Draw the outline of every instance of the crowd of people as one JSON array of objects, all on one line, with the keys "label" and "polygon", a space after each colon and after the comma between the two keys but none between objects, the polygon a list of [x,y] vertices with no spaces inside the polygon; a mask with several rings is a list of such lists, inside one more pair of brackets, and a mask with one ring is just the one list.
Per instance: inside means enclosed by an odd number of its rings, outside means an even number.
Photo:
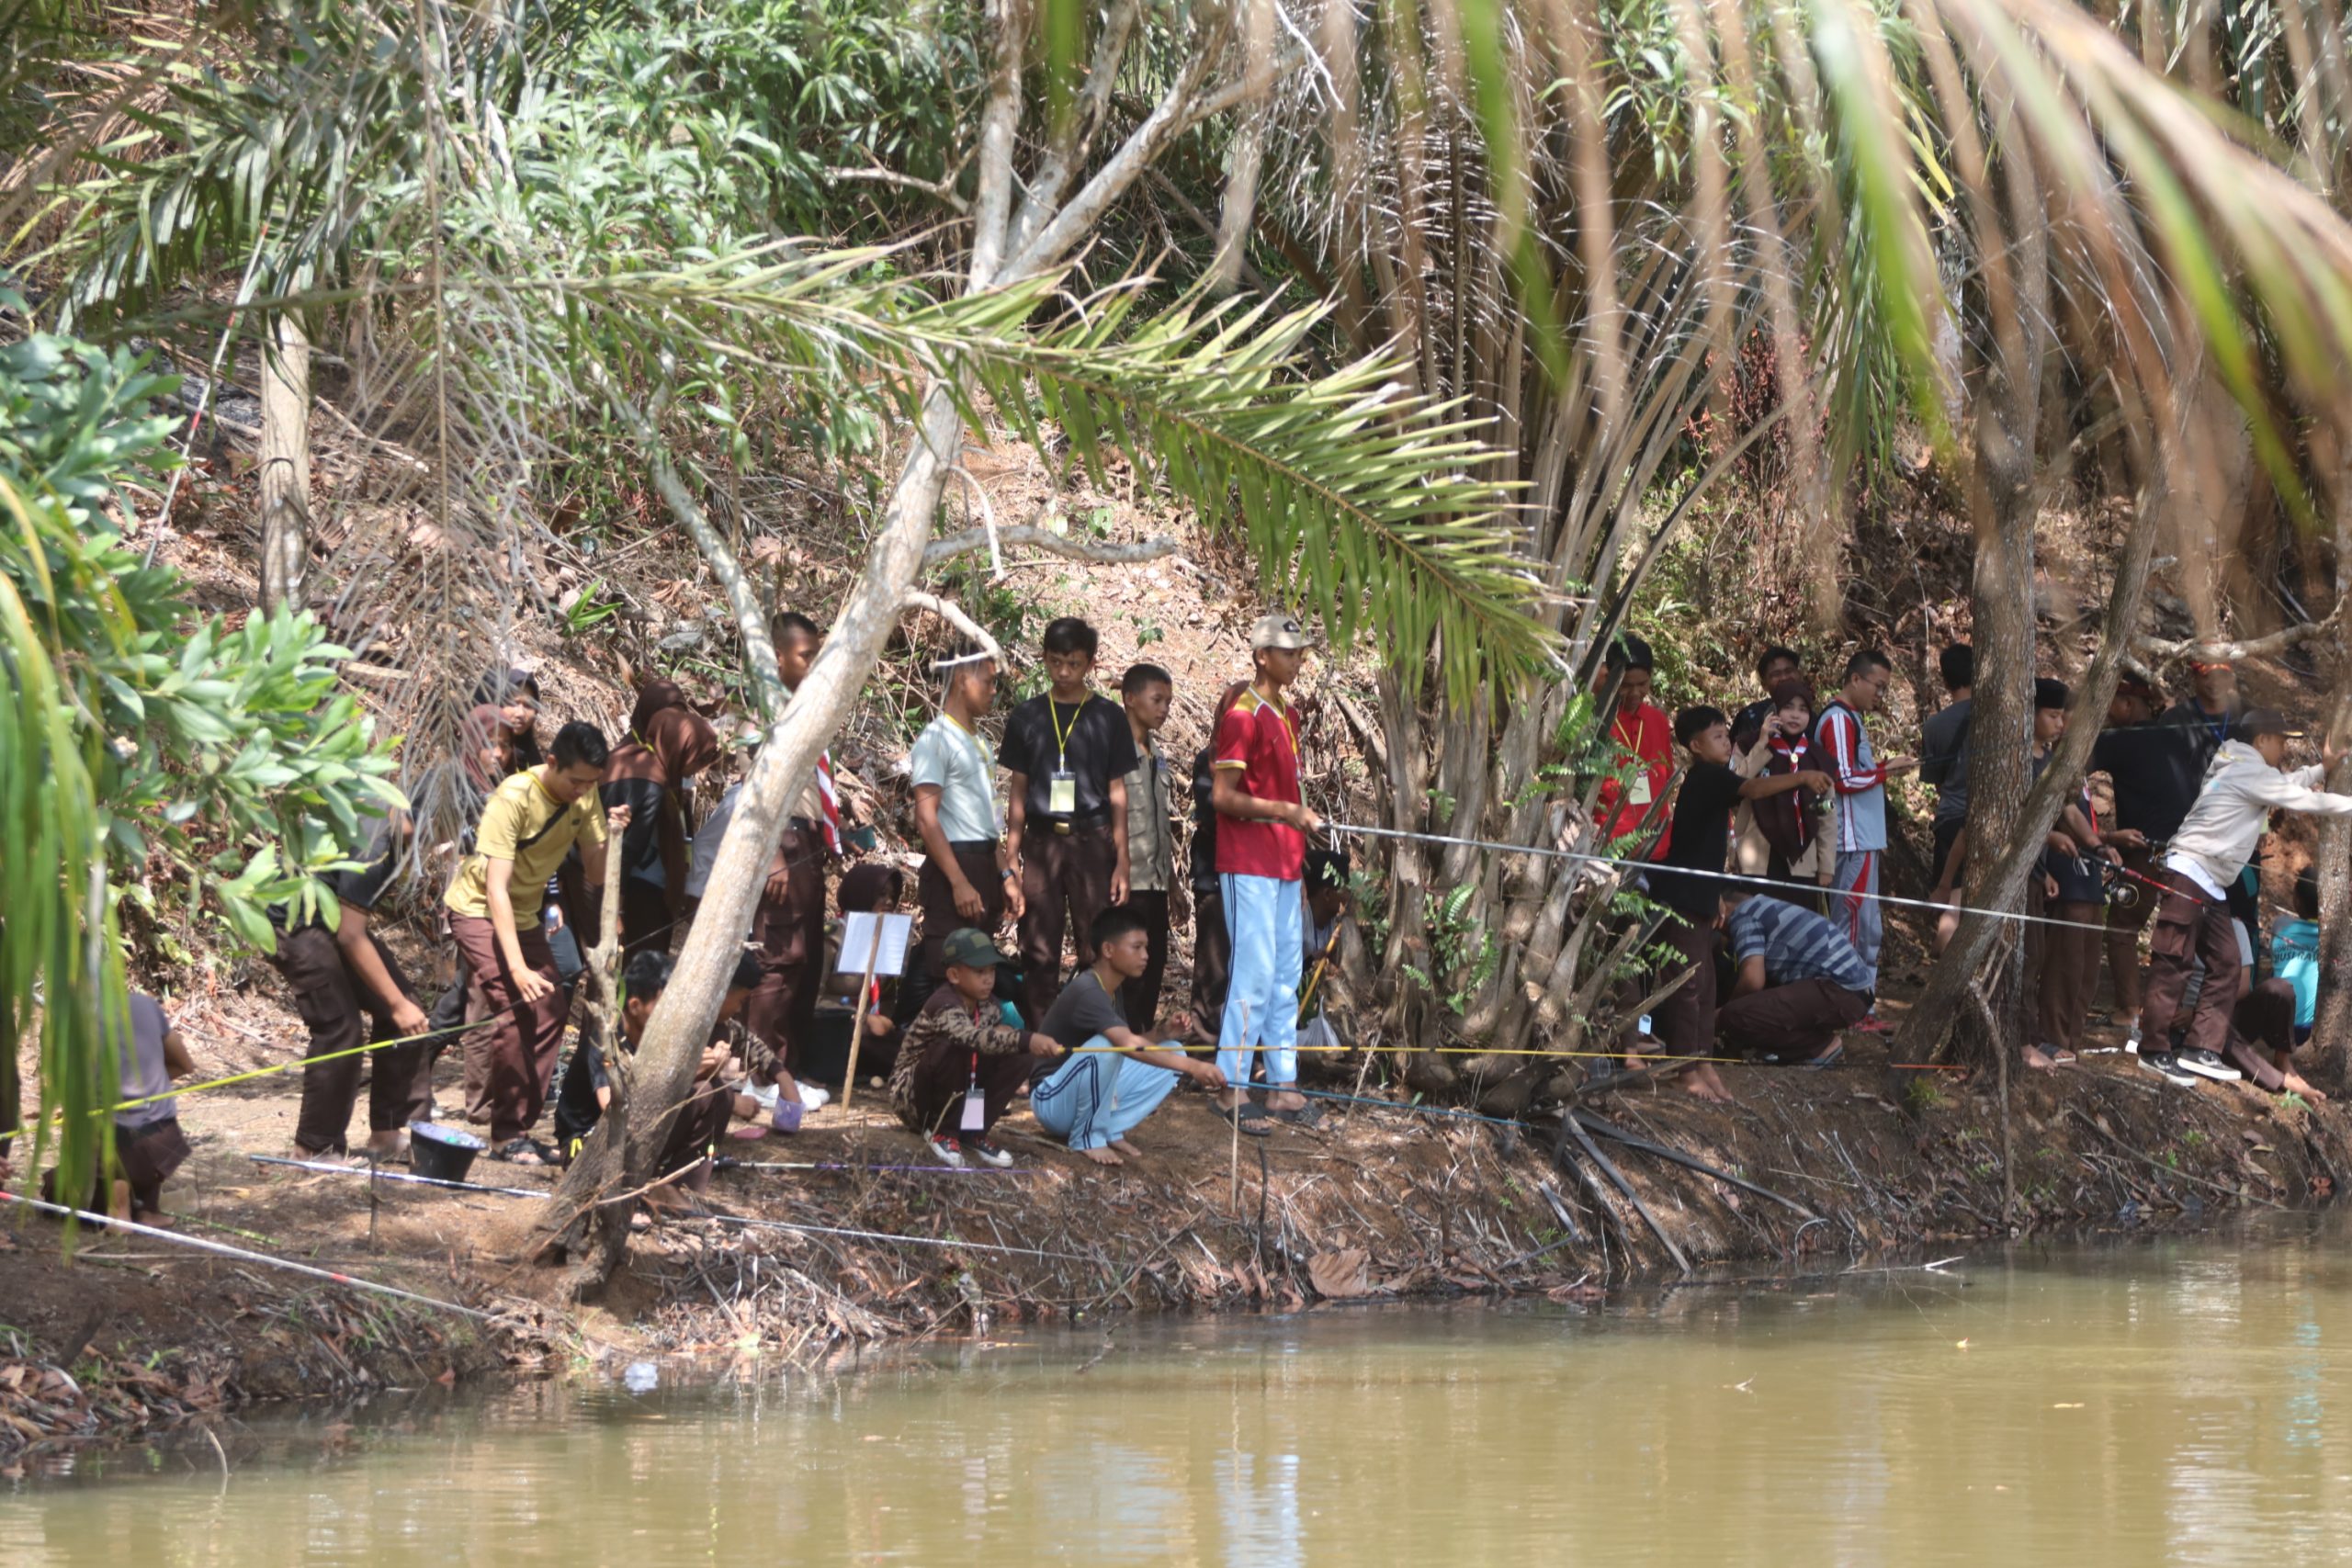
[{"label": "crowd of people", "polygon": [[[1914,770],[1937,790],[1930,859],[1939,949],[1952,937],[1967,867],[1973,657],[1966,644],[1945,648],[1938,662],[1948,700],[1922,724],[1922,757],[1878,758],[1870,733],[1893,668],[1875,649],[1852,655],[1834,697],[1819,703],[1793,649],[1770,648],[1755,666],[1764,694],[1732,717],[1711,705],[1683,707],[1671,722],[1652,702],[1653,654],[1639,637],[1623,637],[1608,649],[1599,684],[1617,769],[1599,792],[1603,829],[1620,856],[1642,862],[1649,895],[1667,908],[1657,940],[1673,957],[1645,976],[1645,985],[1680,984],[1627,1034],[1626,1048],[1702,1059],[1724,1053],[1823,1067],[1842,1058],[1844,1030],[1877,1031],[1888,780]],[[2317,886],[2308,869],[2296,882],[2293,919],[2273,921],[2266,953],[2257,847],[2277,811],[2352,816],[2352,798],[2317,787],[2338,753],[2323,745],[2319,762],[2289,768],[2292,726],[2278,710],[2245,706],[2228,662],[2191,664],[2189,692],[2170,707],[2144,675],[2123,676],[2085,771],[2058,790],[2029,887],[2027,944],[2035,991],[2024,1065],[2045,1071],[2078,1059],[2106,959],[2129,1054],[2171,1084],[2241,1080],[2323,1099],[2293,1068],[2293,1051],[2309,1040],[2317,996]],[[2062,681],[2037,679],[2027,755],[2035,782],[2059,755],[2071,694]],[[1701,1059],[1681,1078],[1702,1099],[1728,1097],[1711,1063]],[[2111,806],[2102,814],[2090,787],[2093,773],[2109,779]],[[2145,961],[2139,942],[2153,916]]]},{"label": "crowd of people", "polygon": [[[920,868],[857,857],[828,754],[798,784],[690,1100],[675,1118],[663,1171],[699,1186],[725,1139],[791,1135],[845,1066],[823,1051],[846,1022],[898,1115],[944,1165],[1011,1163],[993,1130],[1023,1095],[1043,1129],[1103,1165],[1136,1153],[1130,1135],[1186,1077],[1242,1134],[1317,1116],[1298,1080],[1298,1045],[1340,1043],[1315,998],[1347,912],[1349,868],[1303,797],[1295,688],[1312,641],[1295,617],[1270,614],[1251,628],[1251,671],[1218,695],[1211,737],[1181,788],[1159,742],[1176,685],[1167,669],[1138,662],[1119,677],[1116,701],[1097,690],[1098,634],[1076,617],[1051,622],[1041,641],[1046,690],[1011,707],[995,748],[982,733],[1003,675],[991,653],[967,648],[939,661],[941,702],[907,762]],[[634,1051],[705,895],[742,784],[697,812],[693,792],[729,750],[715,723],[668,681],[645,687],[616,745],[593,722],[549,723],[544,693],[528,672],[499,670],[482,682],[441,778],[476,803],[437,897],[457,976],[430,1010],[371,921],[413,834],[406,813],[388,815],[358,867],[332,879],[333,901],[278,911],[276,956],[311,1036],[294,1152],[301,1159],[394,1159],[435,1115],[431,1075],[443,1049],[462,1054],[464,1113],[497,1160],[545,1166],[571,1158],[611,1105],[611,1053]],[[1716,1060],[1835,1065],[1847,1030],[1877,1031],[1889,781],[1914,769],[1935,789],[1930,899],[1953,907],[1966,880],[1973,666],[1964,645],[1941,653],[1947,703],[1923,722],[1923,758],[1879,756],[1871,734],[1893,670],[1879,651],[1856,652],[1822,701],[1793,649],[1770,648],[1755,665],[1761,694],[1741,708],[1657,706],[1651,649],[1630,635],[1610,644],[1597,687],[1609,756],[1596,795],[1598,829],[1661,915],[1645,972],[1620,987],[1621,1001],[1658,998],[1623,1031],[1628,1058],[1689,1057],[1679,1081],[1702,1099],[1728,1098]],[[2229,665],[2204,662],[2175,705],[2137,675],[2121,682],[2089,765],[2113,782],[2104,811],[2083,778],[2059,791],[2029,892],[2036,1003],[2025,1064],[2050,1069],[2082,1052],[2103,954],[2138,1064],[2175,1084],[2242,1077],[2316,1097],[2291,1062],[2310,1031],[2316,987],[2316,888],[2305,874],[2294,919],[2273,923],[2263,981],[2248,985],[2263,939],[2254,854],[2274,810],[2352,815],[2352,797],[2320,792],[2321,764],[2288,771],[2288,721],[2239,702]],[[119,1136],[135,1211],[186,1154],[166,1091],[187,1060],[160,1007],[137,998]],[[608,876],[616,888],[625,998],[611,1038],[564,1043]],[[911,897],[916,929],[900,974],[877,982],[839,973],[836,916],[896,914]],[[786,613],[771,627],[783,685],[797,691],[823,639],[813,621]],[[2037,780],[2064,739],[2068,691],[2038,680],[2029,750]],[[1163,1014],[1172,931],[1191,923],[1191,1013]],[[348,1145],[364,1077],[368,1142]]]}]

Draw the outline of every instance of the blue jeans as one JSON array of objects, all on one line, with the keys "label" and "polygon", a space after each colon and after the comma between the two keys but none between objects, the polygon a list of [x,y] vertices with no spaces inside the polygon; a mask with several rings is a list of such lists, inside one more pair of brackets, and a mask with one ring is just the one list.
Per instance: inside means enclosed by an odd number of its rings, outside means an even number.
[{"label": "blue jeans", "polygon": [[1217,1066],[1236,1089],[1250,1082],[1254,1056],[1264,1055],[1267,1084],[1284,1089],[1297,1081],[1296,1020],[1305,938],[1305,909],[1302,882],[1226,873],[1220,876],[1221,895],[1232,948],[1227,999],[1220,1027]]},{"label": "blue jeans", "polygon": [[[1113,1048],[1106,1035],[1096,1035],[1031,1089],[1031,1109],[1041,1127],[1080,1150],[1101,1148],[1125,1136],[1157,1109],[1177,1085],[1178,1073],[1143,1062]],[[1170,1041],[1163,1048],[1181,1049]]]}]

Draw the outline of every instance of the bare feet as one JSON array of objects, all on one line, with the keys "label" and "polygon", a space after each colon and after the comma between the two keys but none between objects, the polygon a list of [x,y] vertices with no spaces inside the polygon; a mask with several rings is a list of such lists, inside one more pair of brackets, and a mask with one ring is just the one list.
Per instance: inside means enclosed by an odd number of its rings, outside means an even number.
[{"label": "bare feet", "polygon": [[1250,1097],[1246,1089],[1229,1088],[1215,1096],[1215,1102],[1221,1110],[1231,1111],[1250,1102]]},{"label": "bare feet", "polygon": [[2290,1069],[2283,1070],[2283,1091],[2295,1094],[2308,1100],[2323,1103],[2328,1097],[2323,1092],[2317,1090],[2298,1074]]},{"label": "bare feet", "polygon": [[2023,1048],[2022,1056],[2024,1066],[2030,1069],[2043,1071],[2053,1070],[2058,1064],[2039,1047],[2029,1044]]},{"label": "bare feet", "polygon": [[1080,1151],[1087,1159],[1099,1165],[1115,1167],[1124,1165],[1125,1161],[1109,1147],[1098,1147]]},{"label": "bare feet", "polygon": [[1730,1103],[1733,1097],[1712,1064],[1701,1063],[1686,1070],[1681,1077],[1682,1089],[1695,1098],[1713,1103]]},{"label": "bare feet", "polygon": [[1266,1109],[1276,1111],[1295,1111],[1304,1109],[1307,1103],[1304,1096],[1293,1090],[1284,1089],[1269,1093]]},{"label": "bare feet", "polygon": [[1108,1147],[1125,1156],[1139,1158],[1143,1156],[1143,1152],[1125,1138],[1118,1138],[1111,1141]]}]

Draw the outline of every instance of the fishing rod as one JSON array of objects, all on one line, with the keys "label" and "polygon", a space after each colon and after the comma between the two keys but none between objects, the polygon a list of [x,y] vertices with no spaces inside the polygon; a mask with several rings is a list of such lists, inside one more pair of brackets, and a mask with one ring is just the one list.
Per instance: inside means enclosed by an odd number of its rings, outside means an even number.
[{"label": "fishing rod", "polygon": [[402,1300],[487,1322],[496,1321],[493,1314],[362,1278],[251,1250],[40,1200],[27,1195],[0,1191],[0,1198],[51,1214],[74,1218],[93,1225],[261,1265]]},{"label": "fishing rod", "polygon": [[303,1056],[294,1060],[170,1089],[93,1110],[92,1115],[108,1114],[224,1088],[348,1057],[441,1038],[458,1036],[502,1021],[505,1014],[526,1004],[518,1003],[474,1021],[394,1039],[372,1043],[316,1056]]},{"label": "fishing rod", "polygon": [[527,1198],[545,1198],[550,1195],[547,1190],[491,1186],[386,1170],[374,1164],[365,1168],[254,1154],[245,1156],[253,1162],[326,1174],[435,1187],[469,1192]]},{"label": "fishing rod", "polygon": [[1094,1263],[1100,1259],[1087,1255],[962,1241],[950,1238],[932,1237],[834,1227],[720,1214],[707,1214],[691,1217],[749,1228],[770,1229],[987,1252],[1045,1258]]},{"label": "fishing rod", "polygon": [[[1708,880],[1750,887],[1758,892],[1786,892],[1804,885],[1734,873],[1713,871],[1538,845],[1516,845],[1478,839],[1326,821],[1325,829],[1333,834],[1351,834],[1483,850],[1503,854],[1555,858],[1608,868],[1666,873],[1677,877]],[[2075,923],[2017,911],[1996,910],[1858,890],[1820,889],[1839,899],[1864,899],[1938,913],[1978,914],[1992,919],[2074,929]]]}]

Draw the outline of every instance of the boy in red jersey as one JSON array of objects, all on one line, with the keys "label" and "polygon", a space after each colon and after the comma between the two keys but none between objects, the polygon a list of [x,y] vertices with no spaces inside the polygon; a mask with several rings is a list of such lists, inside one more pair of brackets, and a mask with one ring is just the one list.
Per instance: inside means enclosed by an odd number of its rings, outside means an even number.
[{"label": "boy in red jersey", "polygon": [[1303,879],[1306,836],[1321,829],[1321,818],[1303,805],[1299,784],[1297,724],[1282,694],[1299,675],[1310,640],[1295,616],[1270,614],[1252,627],[1254,682],[1221,716],[1216,729],[1213,802],[1218,815],[1216,851],[1222,904],[1231,939],[1231,965],[1216,1061],[1227,1086],[1218,1100],[1225,1113],[1251,1134],[1264,1133],[1263,1116],[1247,1094],[1255,1048],[1263,1045],[1271,1111],[1281,1119],[1303,1123],[1312,1119],[1306,1100],[1296,1092],[1296,1016],[1306,921]]}]

